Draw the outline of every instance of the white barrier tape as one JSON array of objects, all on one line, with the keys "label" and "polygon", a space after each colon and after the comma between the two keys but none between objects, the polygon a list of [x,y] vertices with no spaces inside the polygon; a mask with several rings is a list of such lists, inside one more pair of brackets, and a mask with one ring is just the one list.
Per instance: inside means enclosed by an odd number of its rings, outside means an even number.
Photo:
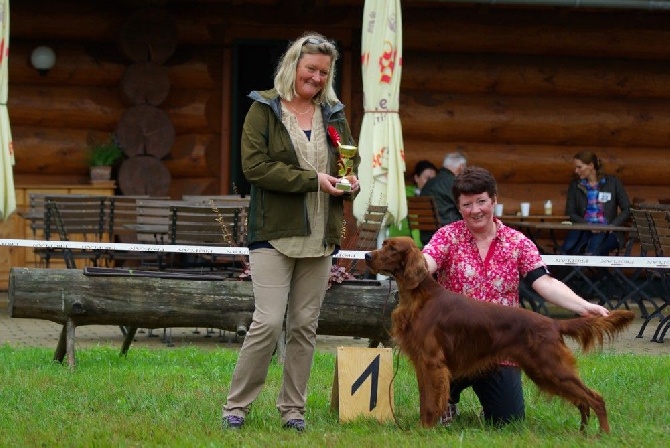
[{"label": "white barrier tape", "polygon": [[[222,255],[249,255],[249,250],[245,247],[196,246],[186,245],[165,245],[143,244],[113,243],[101,243],[70,241],[46,241],[22,239],[0,239],[0,246],[25,247],[43,249],[47,248],[60,249],[66,249],[120,251],[131,251],[154,252],[199,254]],[[356,251],[342,250],[334,257],[350,259],[364,259],[366,252],[362,251]]]},{"label": "white barrier tape", "polygon": [[634,257],[612,256],[579,256],[557,255],[543,255],[542,257],[545,263],[550,266],[554,265],[573,266],[607,267],[640,268],[670,268],[670,257]]},{"label": "white barrier tape", "polygon": [[[106,250],[178,253],[224,255],[249,255],[249,250],[245,247],[231,247],[209,246],[136,244],[120,243],[100,243],[69,241],[46,241],[22,239],[0,239],[0,246],[43,248],[65,249]],[[589,256],[542,255],[544,262],[549,265],[605,267],[656,268],[670,268],[670,257],[653,257]],[[341,250],[333,257],[348,259],[364,259],[366,251]]]}]

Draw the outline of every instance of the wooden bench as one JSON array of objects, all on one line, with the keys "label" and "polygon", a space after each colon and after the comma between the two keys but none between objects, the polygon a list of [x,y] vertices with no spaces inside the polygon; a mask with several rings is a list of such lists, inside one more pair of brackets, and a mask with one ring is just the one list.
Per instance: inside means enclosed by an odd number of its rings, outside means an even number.
[{"label": "wooden bench", "polygon": [[[123,355],[127,353],[137,328],[194,327],[212,327],[243,334],[251,323],[254,307],[252,284],[248,281],[225,280],[219,277],[167,272],[90,268],[84,270],[64,269],[12,268],[10,272],[10,287],[8,291],[9,317],[17,318],[43,319],[65,325],[53,359],[61,363],[67,354],[68,364],[73,367],[75,363],[75,328],[84,325],[105,325],[126,326],[128,330],[121,351]],[[318,333],[324,335],[361,337],[379,340],[387,345],[391,342],[388,330],[391,326],[390,316],[397,300],[389,295],[389,288],[393,289],[393,285],[369,280],[357,280],[335,285],[327,291],[319,318]]]}]

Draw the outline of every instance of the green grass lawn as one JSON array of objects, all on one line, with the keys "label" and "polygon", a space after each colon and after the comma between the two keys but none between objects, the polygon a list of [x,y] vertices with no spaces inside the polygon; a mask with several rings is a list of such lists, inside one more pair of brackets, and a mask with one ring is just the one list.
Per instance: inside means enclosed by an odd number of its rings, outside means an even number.
[{"label": "green grass lawn", "polygon": [[133,349],[126,358],[119,356],[117,347],[102,347],[78,350],[77,366],[74,371],[51,361],[53,350],[37,348],[13,348],[5,345],[0,347],[0,400],[3,410],[0,420],[0,446],[134,447],[161,446],[227,446],[262,447],[270,446],[341,447],[417,447],[421,446],[518,447],[667,446],[670,429],[670,356],[592,354],[579,356],[579,372],[588,386],[600,392],[606,400],[612,433],[599,436],[597,420],[592,418],[586,436],[578,431],[579,414],[576,408],[558,399],[548,399],[526,380],[526,421],[500,429],[484,426],[479,418],[480,408],[475,396],[468,390],[460,405],[461,414],[449,428],[421,429],[418,420],[418,396],[414,373],[404,357],[399,360],[394,385],[394,399],[398,423],[362,420],[342,425],[330,407],[330,397],[336,356],[328,353],[317,353],[309,388],[306,432],[301,434],[281,429],[275,401],[281,379],[281,366],[272,363],[266,386],[254,405],[243,430],[230,432],[221,430],[221,412],[238,352],[233,350],[206,350],[194,348]]}]

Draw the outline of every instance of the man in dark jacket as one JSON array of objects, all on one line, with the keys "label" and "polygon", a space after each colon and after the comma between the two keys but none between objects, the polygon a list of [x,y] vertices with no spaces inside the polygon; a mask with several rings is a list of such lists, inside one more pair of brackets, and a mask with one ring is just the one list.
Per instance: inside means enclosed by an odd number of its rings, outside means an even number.
[{"label": "man in dark jacket", "polygon": [[[443,162],[443,166],[435,177],[427,181],[423,188],[421,189],[420,196],[432,196],[435,201],[441,225],[443,226],[455,221],[462,219],[456,203],[453,196],[452,189],[455,177],[465,169],[467,161],[463,154],[459,152],[453,152],[446,155]],[[426,231],[421,231],[421,241],[425,244],[429,241],[432,236],[432,232]]]}]

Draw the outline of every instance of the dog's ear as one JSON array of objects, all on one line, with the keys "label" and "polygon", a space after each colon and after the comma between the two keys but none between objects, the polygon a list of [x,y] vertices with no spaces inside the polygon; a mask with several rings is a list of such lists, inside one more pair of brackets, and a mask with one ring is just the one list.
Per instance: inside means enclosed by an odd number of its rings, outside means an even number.
[{"label": "dog's ear", "polygon": [[408,250],[405,259],[404,280],[406,289],[415,289],[425,278],[428,274],[428,268],[423,254],[416,246],[412,245]]}]

